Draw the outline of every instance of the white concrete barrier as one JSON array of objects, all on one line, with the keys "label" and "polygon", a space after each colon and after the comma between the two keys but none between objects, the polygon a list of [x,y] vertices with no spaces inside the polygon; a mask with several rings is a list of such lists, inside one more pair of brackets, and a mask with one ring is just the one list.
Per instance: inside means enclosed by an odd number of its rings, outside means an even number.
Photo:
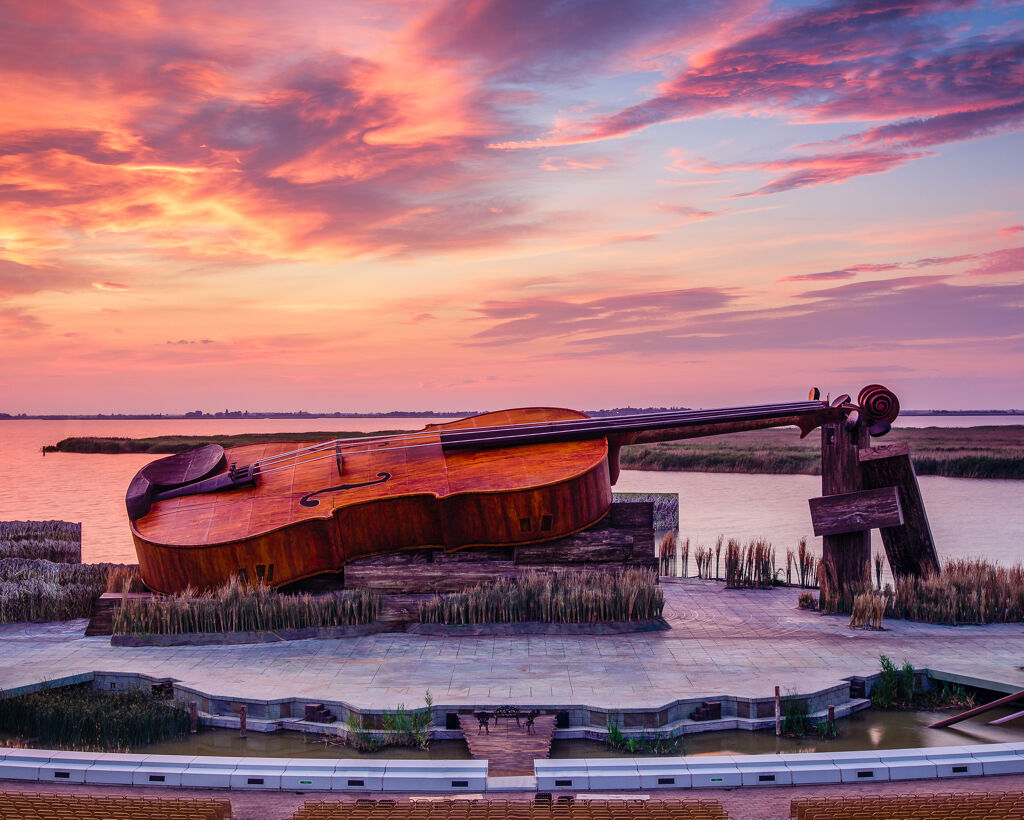
[{"label": "white concrete barrier", "polygon": [[687,757],[665,757],[663,758],[639,758],[635,760],[641,783],[641,789],[678,788],[690,788],[692,784],[692,778],[686,765]]},{"label": "white concrete barrier", "polygon": [[1002,744],[974,745],[962,747],[970,751],[972,757],[980,762],[984,775],[997,774],[1015,774],[1024,773],[1024,743],[1004,743]]},{"label": "white concrete barrier", "polygon": [[105,753],[97,753],[92,755],[93,763],[87,770],[85,776],[85,784],[127,785],[131,785],[133,781],[133,774],[140,764],[146,759],[147,755],[135,754]]},{"label": "white concrete barrier", "polygon": [[40,765],[39,770],[39,781],[44,782],[49,781],[58,782],[85,783],[86,771],[93,765],[95,754],[86,752],[52,751],[49,761]]},{"label": "white concrete barrier", "polygon": [[586,759],[539,759],[534,761],[534,766],[538,790],[554,790],[561,789],[588,790],[590,786],[589,776]]},{"label": "white concrete barrier", "polygon": [[924,756],[921,749],[896,749],[892,750],[878,750],[879,759],[888,767],[890,780],[930,779],[937,777],[937,767]]},{"label": "white concrete barrier", "polygon": [[149,755],[144,758],[133,772],[133,785],[164,787],[182,786],[182,775],[195,756]]},{"label": "white concrete barrier", "polygon": [[745,786],[758,786],[789,785],[793,783],[792,774],[785,764],[778,760],[778,755],[738,755],[729,757],[740,773],[741,784]]},{"label": "white concrete barrier", "polygon": [[687,758],[687,769],[691,777],[691,787],[696,788],[728,788],[742,785],[739,769],[732,763],[730,758],[726,756],[717,756],[713,757]]},{"label": "white concrete barrier", "polygon": [[331,778],[331,789],[335,791],[382,791],[384,787],[384,776],[389,761],[383,760],[338,760]]},{"label": "white concrete barrier", "polygon": [[840,752],[827,755],[840,770],[841,782],[847,783],[889,781],[889,773],[888,768],[881,760],[877,753],[859,752]]},{"label": "white concrete barrier", "polygon": [[983,768],[981,762],[973,757],[969,749],[964,747],[941,747],[943,748],[925,749],[927,759],[937,765],[937,777],[958,777],[983,775]]},{"label": "white concrete barrier", "polygon": [[641,780],[636,761],[628,758],[596,758],[587,760],[587,772],[590,789],[641,789]]},{"label": "white concrete barrier", "polygon": [[230,775],[230,789],[261,789],[280,790],[282,785],[282,775],[290,762],[289,758],[244,758]]},{"label": "white concrete barrier", "polygon": [[840,769],[830,758],[827,754],[805,753],[792,753],[777,755],[781,764],[786,766],[790,773],[791,781],[794,785],[808,785],[840,783],[842,779]]},{"label": "white concrete barrier", "polygon": [[39,777],[39,770],[41,766],[46,764],[55,752],[48,750],[16,749],[7,749],[3,758],[0,762],[0,778],[4,779],[37,781]]},{"label": "white concrete barrier", "polygon": [[393,760],[388,762],[383,778],[383,790],[410,791],[422,791],[467,792],[471,790],[481,791],[486,788],[487,768],[487,760]]},{"label": "white concrete barrier", "polygon": [[286,790],[330,790],[332,778],[338,763],[337,759],[317,759],[290,759],[281,776],[281,789]]},{"label": "white concrete barrier", "polygon": [[244,762],[246,758],[236,757],[198,756],[189,762],[182,774],[181,785],[185,787],[204,788],[218,788],[223,789],[230,788],[232,775],[236,768]]}]

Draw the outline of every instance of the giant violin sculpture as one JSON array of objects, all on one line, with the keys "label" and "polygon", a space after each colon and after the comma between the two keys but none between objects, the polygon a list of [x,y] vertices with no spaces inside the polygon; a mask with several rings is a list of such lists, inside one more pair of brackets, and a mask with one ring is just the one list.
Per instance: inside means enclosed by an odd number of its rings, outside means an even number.
[{"label": "giant violin sculpture", "polygon": [[141,470],[128,489],[127,506],[143,579],[152,590],[169,593],[191,586],[202,589],[219,586],[232,575],[277,586],[317,574],[338,571],[349,561],[371,555],[424,547],[502,546],[557,539],[592,525],[608,513],[619,470],[618,453],[623,445],[674,440],[785,425],[799,426],[802,436],[825,422],[868,425],[875,436],[887,432],[899,409],[895,395],[873,384],[862,391],[855,405],[845,395],[830,403],[816,399],[786,404],[643,414],[611,418],[590,418],[576,410],[528,408],[486,413],[407,434],[326,441],[295,449],[295,443],[260,444],[224,450],[215,444],[153,462]]}]

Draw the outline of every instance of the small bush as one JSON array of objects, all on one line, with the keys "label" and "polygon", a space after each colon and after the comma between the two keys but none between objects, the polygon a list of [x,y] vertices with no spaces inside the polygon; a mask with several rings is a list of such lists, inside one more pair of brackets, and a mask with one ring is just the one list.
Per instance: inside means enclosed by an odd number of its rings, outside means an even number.
[{"label": "small bush", "polygon": [[816,610],[818,602],[814,595],[808,592],[804,592],[799,595],[798,600],[798,608],[806,610]]}]

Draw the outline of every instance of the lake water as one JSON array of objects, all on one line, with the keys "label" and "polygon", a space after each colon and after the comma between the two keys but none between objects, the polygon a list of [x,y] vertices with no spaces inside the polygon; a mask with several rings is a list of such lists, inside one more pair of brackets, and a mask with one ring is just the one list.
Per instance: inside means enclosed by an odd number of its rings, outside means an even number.
[{"label": "lake water", "polygon": [[[147,455],[40,454],[40,447],[70,436],[143,436],[351,430],[369,432],[384,429],[417,429],[437,419],[407,418],[369,419],[331,419],[71,420],[0,420],[0,519],[64,519],[83,523],[83,557],[85,561],[136,562],[124,507],[124,493],[134,474],[154,457]],[[812,538],[807,499],[820,495],[820,478],[814,476],[624,471],[615,489],[624,492],[670,492],[680,494],[681,537],[689,537],[692,543],[712,544],[719,534],[745,540],[764,536],[778,548],[780,561],[803,536],[820,551],[820,539]],[[980,556],[1006,564],[1024,560],[1024,481],[958,479],[927,476],[919,478],[940,557]],[[900,419],[907,426],[962,426],[1021,423],[1024,418],[1004,416],[987,417],[943,416]],[[875,548],[882,549],[876,531]]]}]

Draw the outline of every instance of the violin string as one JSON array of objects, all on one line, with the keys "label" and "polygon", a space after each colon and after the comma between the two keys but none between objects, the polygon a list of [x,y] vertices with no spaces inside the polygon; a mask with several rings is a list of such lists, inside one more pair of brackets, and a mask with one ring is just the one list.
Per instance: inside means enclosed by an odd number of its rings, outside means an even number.
[{"label": "violin string", "polygon": [[[494,431],[504,431],[515,432],[545,426],[573,426],[580,429],[611,423],[626,424],[648,419],[686,418],[708,414],[732,413],[754,409],[805,407],[812,409],[825,406],[815,402],[800,402],[789,404],[744,406],[712,411],[697,410],[663,411],[619,417],[603,417],[531,422],[515,425],[497,425],[449,430],[447,434],[462,432],[475,434]],[[254,466],[270,464],[302,454],[316,452],[348,442],[373,442],[416,439],[425,436],[433,436],[443,432],[438,430],[428,430],[384,436],[365,436],[333,439],[283,453],[275,454],[254,462]]]},{"label": "violin string", "polygon": [[[262,475],[318,462],[329,459],[335,459],[338,453],[333,452],[265,469],[259,468],[257,474]],[[415,449],[430,446],[443,446],[443,440],[435,439],[428,442],[404,445],[401,449]],[[369,447],[355,450],[348,449],[344,450],[339,454],[343,456],[382,451],[382,447],[374,448]],[[494,443],[496,439],[484,437],[476,439],[460,439],[458,444]],[[751,415],[750,414],[740,415],[736,420],[741,420]],[[715,418],[702,418],[698,421],[714,421]],[[515,446],[516,442],[512,440],[509,445]],[[736,418],[735,414],[731,414],[731,418]],[[469,428],[466,432],[470,432],[473,428]],[[262,464],[258,461],[257,466]]]}]

